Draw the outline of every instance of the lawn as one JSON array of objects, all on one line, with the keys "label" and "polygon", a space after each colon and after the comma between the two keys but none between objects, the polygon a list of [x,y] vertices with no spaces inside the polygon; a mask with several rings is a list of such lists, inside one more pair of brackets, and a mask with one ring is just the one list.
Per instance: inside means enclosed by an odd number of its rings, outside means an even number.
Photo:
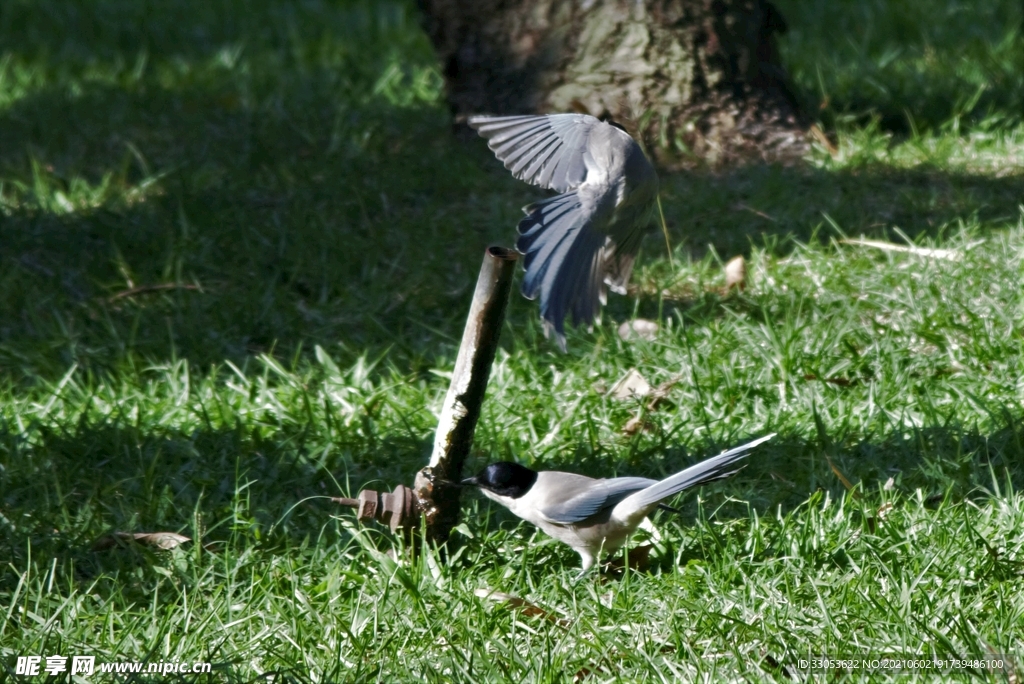
[{"label": "lawn", "polygon": [[[657,232],[646,239],[630,296],[612,296],[597,329],[569,331],[566,355],[543,337],[535,304],[513,294],[469,468],[502,459],[599,475],[662,476],[749,439],[777,431],[739,475],[680,498],[681,513],[658,512],[649,568],[574,581],[579,557],[477,496],[468,497],[447,564],[430,552],[411,560],[383,527],[364,527],[330,498],[407,483],[426,460],[485,245],[512,243],[521,206],[543,195],[511,178],[480,141],[453,136],[434,59],[409,1],[4,0],[0,13],[0,681],[44,681],[15,674],[18,656],[94,656],[98,662],[212,663],[207,675],[96,675],[72,681],[346,682],[803,680],[800,658],[897,656],[1004,657],[1017,674],[956,671],[949,678],[1018,682],[1024,673],[1024,45],[1020,2],[778,0],[791,28],[780,45],[806,107],[839,142],[836,153],[816,148],[803,165],[663,174],[661,194],[675,258]],[[631,368],[669,391],[660,403],[614,400],[608,390]],[[114,533],[171,532],[191,538],[169,550],[114,539]],[[726,292],[723,263],[741,253],[748,261],[748,289]],[[811,679],[935,681],[934,672],[857,673]],[[618,325],[637,316],[659,322],[655,339],[620,340]],[[481,597],[494,590],[526,603]]]}]

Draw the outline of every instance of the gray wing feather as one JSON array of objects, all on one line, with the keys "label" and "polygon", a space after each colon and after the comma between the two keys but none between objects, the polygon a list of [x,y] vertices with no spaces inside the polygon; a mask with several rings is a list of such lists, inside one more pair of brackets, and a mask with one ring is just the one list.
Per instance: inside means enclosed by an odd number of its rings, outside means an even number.
[{"label": "gray wing feather", "polygon": [[498,117],[474,116],[468,119],[468,124],[487,140],[490,148],[517,179],[562,193],[579,187],[586,178],[584,153],[592,128],[602,122],[593,117],[581,114],[556,114],[552,115]]},{"label": "gray wing feather", "polygon": [[575,190],[526,207],[527,215],[519,224],[520,237],[515,246],[523,255],[526,272],[522,285],[522,294],[531,299],[540,294],[541,314],[547,333],[553,331],[560,347],[564,350],[564,317],[571,311],[574,324],[590,324],[598,314],[603,292],[602,274],[599,265],[602,249],[607,237],[592,228],[593,215],[587,214]]},{"label": "gray wing feather", "polygon": [[516,245],[517,250],[525,255],[526,274],[522,286],[523,295],[533,300],[540,291],[549,271],[556,275],[561,265],[561,261],[552,261],[551,257],[557,251],[563,250],[587,219],[582,213],[579,201],[573,194],[565,194],[539,202],[526,208],[529,213],[520,223],[521,236]]},{"label": "gray wing feather", "polygon": [[584,268],[580,277],[581,282],[572,307],[572,319],[574,325],[579,325],[593,321],[599,321],[600,315],[600,307],[606,300],[604,281],[600,265],[603,258],[601,249],[596,249],[591,256],[590,263]]},{"label": "gray wing feather", "polygon": [[612,507],[631,494],[657,484],[657,481],[645,478],[633,477],[625,477],[602,480],[592,480],[576,494],[556,504],[544,508],[540,513],[551,522],[559,524],[571,524],[580,522],[604,509]]},{"label": "gray wing feather", "polygon": [[591,270],[595,264],[594,256],[598,254],[604,241],[603,236],[583,224],[569,239],[564,241],[549,259],[555,268],[549,268],[544,277],[542,288],[541,314],[543,319],[553,329],[560,344],[564,344],[564,318],[574,307],[577,312],[589,311],[591,316],[574,316],[574,324],[591,324],[598,308],[598,298],[585,302],[579,296],[584,282],[591,277]]}]

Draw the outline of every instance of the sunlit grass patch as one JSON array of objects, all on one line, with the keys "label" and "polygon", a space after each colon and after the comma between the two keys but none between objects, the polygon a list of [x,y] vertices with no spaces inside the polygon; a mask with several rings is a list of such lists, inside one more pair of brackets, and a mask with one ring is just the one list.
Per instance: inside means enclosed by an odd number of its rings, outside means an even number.
[{"label": "sunlit grass patch", "polygon": [[1018,2],[1003,0],[976,5],[955,0],[877,0],[861,1],[783,0],[777,4],[791,27],[778,41],[787,66],[810,109],[818,109],[829,123],[852,115],[861,122],[877,116],[886,129],[906,133],[938,129],[952,121],[968,129],[993,118],[1009,125],[1022,122],[1020,104],[1024,95],[1024,73],[1020,68],[1020,55],[1024,45],[1022,8]]},{"label": "sunlit grass patch", "polygon": [[94,183],[83,177],[62,177],[56,173],[54,167],[35,159],[31,160],[32,177],[28,183],[17,180],[10,180],[0,186],[0,212],[8,213],[40,211],[56,215],[69,215],[105,207],[114,208],[120,207],[127,208],[144,201],[149,197],[161,194],[159,184],[161,174],[133,182],[128,178],[133,159],[126,157],[126,161],[119,170],[104,172],[98,182]]},{"label": "sunlit grass patch", "polygon": [[974,174],[998,178],[1024,175],[1021,170],[1024,165],[1024,135],[1019,127],[1006,129],[995,125],[986,130],[980,126],[965,134],[950,124],[944,133],[916,135],[905,139],[898,138],[891,133],[879,130],[876,122],[865,127],[848,125],[841,128],[837,137],[838,141],[833,154],[824,149],[818,150],[817,156],[820,163],[827,168],[855,168],[867,165],[882,163],[891,168],[931,167],[937,170]]}]

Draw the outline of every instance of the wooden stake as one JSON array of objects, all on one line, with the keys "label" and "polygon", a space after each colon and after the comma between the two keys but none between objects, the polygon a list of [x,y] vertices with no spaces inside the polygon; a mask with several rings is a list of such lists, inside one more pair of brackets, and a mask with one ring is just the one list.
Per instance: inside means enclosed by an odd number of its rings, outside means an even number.
[{"label": "wooden stake", "polygon": [[445,543],[458,520],[461,488],[451,485],[461,480],[463,464],[471,449],[475,427],[479,416],[503,324],[518,255],[514,250],[493,246],[487,249],[478,279],[451,381],[441,412],[430,463],[416,475],[413,488],[425,520],[428,538],[439,546]]}]

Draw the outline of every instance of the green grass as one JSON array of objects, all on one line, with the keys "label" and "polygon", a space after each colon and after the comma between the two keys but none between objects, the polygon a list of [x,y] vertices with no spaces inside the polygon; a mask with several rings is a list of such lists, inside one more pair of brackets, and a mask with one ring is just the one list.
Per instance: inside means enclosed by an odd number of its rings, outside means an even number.
[{"label": "green grass", "polygon": [[1021,51],[1023,25],[1021,4],[1007,1],[976,3],[952,0],[779,0],[776,4],[787,19],[790,31],[779,40],[785,64],[802,92],[800,97],[810,110],[819,110],[822,120],[829,125],[875,119],[885,127],[910,137],[919,132],[973,128],[983,130],[1020,124],[1024,110],[1024,58]]},{"label": "green grass", "polygon": [[[663,202],[675,249],[672,265],[657,234],[647,240],[630,297],[613,297],[596,331],[571,331],[564,356],[541,333],[535,304],[514,295],[478,431],[472,468],[502,458],[601,475],[663,475],[748,438],[778,431],[740,475],[682,499],[682,514],[655,517],[660,534],[649,571],[573,583],[579,557],[475,497],[468,500],[450,563],[405,560],[398,541],[376,527],[362,528],[327,498],[404,483],[425,463],[484,246],[512,241],[520,206],[541,195],[507,176],[482,145],[452,136],[433,56],[409,6],[396,2],[182,2],[10,0],[0,10],[0,680],[24,681],[13,674],[17,655],[95,655],[98,661],[211,661],[210,682],[515,681],[655,681],[742,679],[787,682],[801,656],[1009,654],[1024,669],[1024,221],[1024,141],[1019,3],[1001,0],[976,11],[946,0],[884,3],[779,2],[791,28],[781,45],[805,103],[824,101],[820,123],[839,137],[838,155],[818,149],[801,168],[761,167],[663,177]],[[632,367],[654,384],[678,380],[657,410],[608,398],[605,390]],[[93,546],[111,532],[179,532],[196,540],[170,551]],[[843,242],[858,237],[955,251],[956,260],[886,252]],[[619,340],[616,324],[635,316],[658,319],[662,330],[652,342]],[[722,262],[741,252],[749,259],[749,288],[723,294]],[[547,612],[523,611],[476,595],[488,588],[522,597]],[[622,427],[639,413],[650,429],[628,436]],[[847,492],[828,462],[856,486]]]}]

